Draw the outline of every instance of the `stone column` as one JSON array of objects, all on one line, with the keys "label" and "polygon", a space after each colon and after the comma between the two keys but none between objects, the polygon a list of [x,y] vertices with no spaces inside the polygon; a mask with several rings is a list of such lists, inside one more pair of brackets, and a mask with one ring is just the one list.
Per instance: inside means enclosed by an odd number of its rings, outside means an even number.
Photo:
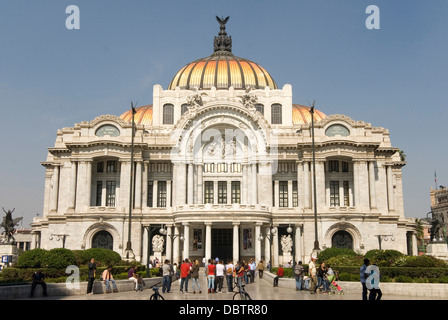
[{"label": "stone column", "polygon": [[242,199],[241,203],[243,204],[247,204],[248,202],[248,193],[249,195],[248,188],[248,173],[247,166],[246,164],[242,164]]},{"label": "stone column", "polygon": [[260,224],[259,222],[255,224],[255,261],[257,261],[257,262],[261,260],[261,241],[259,241],[260,232],[261,222]]},{"label": "stone column", "polygon": [[274,235],[272,236],[273,252],[273,261],[272,266],[279,266],[279,251],[278,232],[278,227],[274,226],[274,228],[276,231]]},{"label": "stone column", "polygon": [[274,182],[274,207],[279,207],[279,182],[280,181],[276,180]]},{"label": "stone column", "polygon": [[301,225],[300,224],[292,226],[295,228],[295,234],[294,245],[295,255],[296,261],[294,262],[298,263],[298,261],[302,260],[302,246],[301,241],[302,243]]},{"label": "stone column", "polygon": [[265,243],[265,259],[266,265],[270,260],[272,265],[271,256],[271,243],[269,239],[270,236],[271,238],[270,232],[270,228],[268,227],[266,227],[266,236],[264,237]]},{"label": "stone column", "polygon": [[308,161],[305,161],[303,167],[303,179],[304,199],[304,208],[311,208],[310,199],[310,166]]},{"label": "stone column", "polygon": [[205,256],[207,262],[211,257],[211,238],[212,240],[211,233],[211,229],[212,223],[210,222],[206,222],[205,224],[206,228],[206,232],[205,247]]},{"label": "stone column", "polygon": [[234,222],[233,225],[233,263],[236,263],[239,259],[239,227],[240,223],[238,222]]},{"label": "stone column", "polygon": [[71,163],[71,171],[70,182],[69,201],[69,209],[75,209],[76,203],[76,192],[77,172],[77,162],[73,161]]},{"label": "stone column", "polygon": [[158,180],[154,180],[153,183],[153,206],[154,208],[158,207],[158,201],[157,203],[158,197]]},{"label": "stone column", "polygon": [[357,161],[353,161],[353,185],[354,203],[352,203],[352,206],[360,207],[360,201],[359,182],[358,178],[359,172],[359,164]]},{"label": "stone column", "polygon": [[171,208],[171,197],[172,197],[171,193],[172,191],[171,180],[167,180],[166,183],[166,189],[167,187],[166,193],[167,191],[166,206],[167,208]]},{"label": "stone column", "polygon": [[91,161],[87,161],[86,166],[86,190],[85,201],[86,201],[85,205],[89,208],[91,204],[91,198],[92,172],[92,163]]},{"label": "stone column", "polygon": [[140,209],[142,206],[142,161],[137,161],[136,164],[135,179],[135,183],[134,208]]},{"label": "stone column", "polygon": [[304,203],[303,184],[303,163],[301,162],[297,162],[297,188],[298,206],[299,208],[303,208],[304,207]]},{"label": "stone column", "polygon": [[394,196],[393,179],[392,168],[391,166],[387,166],[386,168],[387,180],[387,187],[388,201],[388,205],[389,211],[395,211],[394,200]]},{"label": "stone column", "polygon": [[142,187],[142,207],[147,207],[148,199],[148,176],[149,164],[146,160],[143,164],[143,168]]},{"label": "stone column", "polygon": [[193,181],[194,183],[194,173],[193,168],[194,170],[194,166],[191,162],[189,165],[188,163],[188,171],[187,190],[187,200],[188,204],[193,204],[194,202]]},{"label": "stone column", "polygon": [[293,207],[293,182],[292,180],[288,180],[288,207],[291,208]]},{"label": "stone column", "polygon": [[197,203],[199,204],[203,204],[203,194],[204,196],[203,187],[203,168],[202,164],[198,164],[200,165],[197,165]]},{"label": "stone column", "polygon": [[[166,228],[167,232],[166,239],[166,259],[167,259],[171,260],[172,258],[173,249],[172,246],[172,227],[171,225],[167,225]],[[175,262],[171,261],[172,264]]]},{"label": "stone column", "polygon": [[267,162],[259,162],[258,186],[259,204],[265,206],[272,207],[273,201],[272,197],[273,193],[272,186],[272,170],[271,163],[266,161]]},{"label": "stone column", "polygon": [[50,211],[57,211],[58,207],[58,203],[59,185],[59,166],[55,164],[53,171],[52,183],[51,198],[50,207]]},{"label": "stone column", "polygon": [[250,200],[251,204],[256,204],[258,203],[257,198],[258,200],[257,193],[258,195],[257,178],[257,164],[255,163],[251,165],[251,184],[250,193],[251,195]]},{"label": "stone column", "polygon": [[189,224],[187,223],[183,223],[184,229],[184,234],[183,253],[183,259],[188,258],[189,258],[189,252],[190,246],[189,248],[190,243],[189,228]]},{"label": "stone column", "polygon": [[181,262],[179,256],[180,238],[179,228],[180,227],[176,226],[174,228],[174,234],[178,236],[176,237],[175,238],[173,244],[173,259],[172,263],[179,263]]},{"label": "stone column", "polygon": [[375,177],[375,172],[374,163],[375,162],[371,161],[369,163],[369,180],[370,200],[370,207],[371,209],[375,209],[377,208],[376,199]]}]

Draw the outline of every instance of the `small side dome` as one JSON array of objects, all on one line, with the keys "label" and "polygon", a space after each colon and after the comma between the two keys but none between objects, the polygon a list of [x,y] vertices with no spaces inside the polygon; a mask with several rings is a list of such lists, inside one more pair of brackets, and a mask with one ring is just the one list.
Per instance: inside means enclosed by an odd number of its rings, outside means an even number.
[{"label": "small side dome", "polygon": [[[145,105],[147,106],[143,106],[135,108],[136,112],[134,116],[134,122],[137,124],[152,125],[153,115],[153,106],[151,105]],[[119,118],[127,122],[131,123],[132,121],[132,109],[123,113]]]},{"label": "small side dome", "polygon": [[[293,124],[307,124],[311,123],[311,115],[310,110],[311,108],[306,106],[295,104],[293,104],[292,112],[292,116]],[[322,112],[316,109],[314,109],[314,121],[316,122],[326,118],[326,115]]]}]

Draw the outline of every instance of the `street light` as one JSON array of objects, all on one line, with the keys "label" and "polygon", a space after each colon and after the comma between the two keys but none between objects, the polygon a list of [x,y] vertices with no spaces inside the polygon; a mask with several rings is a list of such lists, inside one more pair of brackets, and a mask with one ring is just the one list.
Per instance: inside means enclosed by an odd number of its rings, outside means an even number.
[{"label": "street light", "polygon": [[133,195],[133,188],[134,158],[134,139],[135,123],[134,118],[136,111],[132,102],[131,101],[132,122],[131,145],[131,162],[130,179],[130,183],[129,206],[129,216],[128,235],[128,239],[126,247],[126,259],[132,259],[136,256],[133,253],[131,239],[131,225],[132,217]]},{"label": "street light", "polygon": [[162,225],[159,231],[159,233],[170,238],[171,248],[171,256],[169,257],[172,264],[173,262],[174,252],[173,248],[173,244],[175,239],[180,236],[179,240],[184,241],[184,237],[183,234],[179,235],[180,234],[167,234],[167,230],[165,229],[163,225]]},{"label": "street light", "polygon": [[317,217],[317,203],[316,184],[315,155],[315,145],[314,124],[314,113],[315,101],[313,101],[313,104],[310,109],[311,116],[312,130],[312,144],[313,166],[313,187],[314,209],[314,213],[315,233],[315,237],[313,253],[317,256],[318,252],[320,251],[319,246],[318,236]]},{"label": "street light", "polygon": [[[272,236],[276,234],[277,232],[276,228],[271,224],[270,227],[270,233],[265,236],[268,241],[269,241],[270,255],[269,259],[271,260],[270,266],[272,266],[273,260],[272,243]],[[264,238],[262,233],[260,232],[258,239],[260,242],[263,241]]]},{"label": "street light", "polygon": [[62,248],[65,248],[66,238],[67,237],[70,235],[66,234],[51,234],[49,238],[49,240],[53,240],[54,238],[52,237],[56,237],[56,241],[60,241],[62,238]]},{"label": "street light", "polygon": [[387,235],[374,235],[378,238],[379,246],[379,250],[383,249],[381,248],[382,238],[384,238],[384,241],[388,241],[389,238],[387,237],[390,237],[391,241],[395,241],[395,238],[391,235],[385,234]]}]

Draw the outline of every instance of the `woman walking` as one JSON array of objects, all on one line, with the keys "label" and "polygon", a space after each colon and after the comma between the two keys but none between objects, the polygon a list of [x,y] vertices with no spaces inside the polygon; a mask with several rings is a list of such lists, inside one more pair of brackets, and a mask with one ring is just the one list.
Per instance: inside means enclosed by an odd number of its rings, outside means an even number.
[{"label": "woman walking", "polygon": [[192,266],[190,275],[191,275],[193,291],[193,294],[195,294],[195,284],[196,284],[199,290],[199,293],[201,293],[201,288],[199,282],[199,264],[198,260],[195,260]]},{"label": "woman walking", "polygon": [[214,293],[215,289],[214,285],[215,281],[215,270],[216,268],[215,263],[214,261],[210,259],[208,264],[206,273],[208,280],[208,293]]}]

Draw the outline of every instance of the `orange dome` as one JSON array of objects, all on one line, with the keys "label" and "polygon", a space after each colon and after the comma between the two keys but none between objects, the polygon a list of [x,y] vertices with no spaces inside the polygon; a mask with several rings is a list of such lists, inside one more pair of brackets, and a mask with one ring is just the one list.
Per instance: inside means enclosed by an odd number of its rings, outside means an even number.
[{"label": "orange dome", "polygon": [[255,89],[263,89],[267,87],[274,89],[278,88],[275,82],[269,73],[262,67],[256,63],[246,59],[237,57],[230,53],[217,52],[208,57],[197,60],[188,64],[178,71],[172,80],[168,88],[170,90],[180,87],[180,89],[192,89],[197,88],[202,90],[209,89],[213,86],[219,89],[227,89],[232,86],[236,89],[244,89],[249,86]]},{"label": "orange dome", "polygon": [[[136,109],[136,113],[134,116],[134,122],[137,124],[152,125],[153,115],[153,106],[151,105],[145,105],[147,106],[143,106],[135,108]],[[131,109],[122,114],[119,118],[127,122],[132,122],[132,109]]]},{"label": "orange dome", "polygon": [[[302,106],[304,105],[293,104],[292,112],[292,116],[293,124],[306,124],[311,123],[311,118],[310,107]],[[320,111],[316,109],[314,111],[314,121],[316,122],[326,118],[326,115]]]}]

